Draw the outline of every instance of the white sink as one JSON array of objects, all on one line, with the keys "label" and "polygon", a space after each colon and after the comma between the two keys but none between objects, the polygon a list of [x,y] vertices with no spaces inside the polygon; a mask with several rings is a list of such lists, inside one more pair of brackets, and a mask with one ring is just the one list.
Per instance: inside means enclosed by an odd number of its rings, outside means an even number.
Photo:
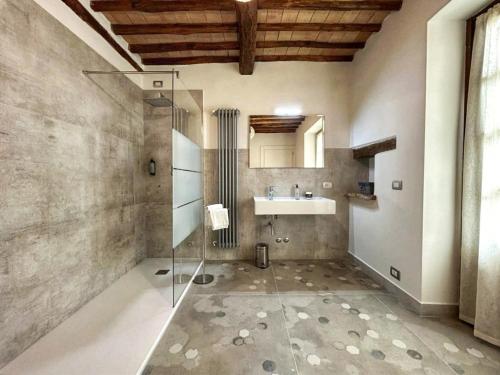
[{"label": "white sink", "polygon": [[255,215],[332,215],[336,214],[336,202],[333,200],[321,197],[315,197],[311,199],[300,198],[300,201],[292,197],[276,197],[272,200],[270,200],[266,197],[254,197]]}]

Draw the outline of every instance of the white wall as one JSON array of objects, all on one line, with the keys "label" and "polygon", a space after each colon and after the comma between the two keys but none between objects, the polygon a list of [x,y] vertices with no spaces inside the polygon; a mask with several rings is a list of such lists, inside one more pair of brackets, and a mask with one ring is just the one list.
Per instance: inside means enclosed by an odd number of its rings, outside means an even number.
[{"label": "white wall", "polygon": [[[216,109],[222,107],[238,108],[241,112],[240,123],[239,148],[248,148],[248,115],[275,114],[277,110],[289,108],[291,114],[325,114],[326,148],[349,147],[349,115],[348,111],[351,63],[343,63],[274,62],[276,63],[256,63],[255,72],[250,76],[240,76],[237,64],[208,64],[177,67],[180,72],[180,76],[186,87],[193,89],[202,89],[204,93],[204,107],[206,115],[206,148],[217,148],[216,131],[216,118],[209,115]],[[144,77],[144,88],[151,88],[151,82],[155,79],[154,75]]]},{"label": "white wall", "polygon": [[[33,0],[40,6],[87,44],[91,48],[119,70],[129,70],[136,71],[116,50],[111,47],[107,41],[82,20],[65,4],[61,1],[55,0]],[[90,0],[80,0],[80,2],[114,38],[127,52],[128,48],[123,38],[114,35],[109,22],[103,14],[93,12],[90,7]],[[128,78],[138,85],[142,86],[141,76],[137,75],[129,75]],[[131,54],[129,55],[142,67],[140,59],[137,55]],[[92,70],[93,66],[89,66],[85,69]]]},{"label": "white wall", "polygon": [[[376,208],[352,205],[350,251],[377,271],[394,282],[418,300],[422,297],[422,214],[423,198],[424,146],[426,71],[427,21],[449,0],[406,0],[400,12],[392,13],[384,23],[382,31],[370,39],[365,49],[356,55],[354,63],[351,113],[352,131],[351,145],[355,146],[391,136],[397,135],[397,150],[377,155],[374,179],[378,203]],[[390,265],[400,269],[402,276],[400,283],[389,276]],[[402,179],[405,187],[402,191],[392,191],[390,181]]]},{"label": "white wall", "polygon": [[[262,165],[262,146],[291,146],[296,147],[296,137],[295,133],[256,133],[254,137],[250,142],[249,155],[249,162],[250,168],[260,168]],[[297,158],[297,151],[294,156]],[[295,168],[295,165],[291,166]]]},{"label": "white wall", "polygon": [[463,137],[463,99],[464,89],[465,23],[466,19],[486,5],[491,0],[452,0],[434,17],[428,23],[427,69],[427,90],[426,109],[423,220],[423,265],[422,300],[431,303],[437,301],[449,303],[457,303],[459,291],[461,202],[461,160]]}]

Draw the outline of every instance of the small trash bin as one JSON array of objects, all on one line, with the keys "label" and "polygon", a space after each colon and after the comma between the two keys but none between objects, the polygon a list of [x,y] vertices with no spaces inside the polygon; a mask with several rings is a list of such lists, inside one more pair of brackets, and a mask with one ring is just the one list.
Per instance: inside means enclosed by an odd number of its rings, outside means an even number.
[{"label": "small trash bin", "polygon": [[255,265],[256,267],[264,269],[269,267],[269,245],[265,243],[259,243],[256,245],[255,252]]}]

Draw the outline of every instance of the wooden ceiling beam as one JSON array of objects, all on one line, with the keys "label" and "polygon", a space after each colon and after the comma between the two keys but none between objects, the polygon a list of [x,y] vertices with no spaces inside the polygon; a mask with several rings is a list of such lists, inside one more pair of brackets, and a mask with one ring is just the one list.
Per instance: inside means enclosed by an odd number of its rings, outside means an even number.
[{"label": "wooden ceiling beam", "polygon": [[297,129],[291,128],[290,129],[286,128],[282,128],[282,129],[271,130],[263,129],[254,129],[256,133],[266,133],[270,134],[277,133],[295,133]]},{"label": "wooden ceiling beam", "polygon": [[[138,11],[150,13],[165,12],[190,11],[234,11],[234,0],[129,0],[94,0],[90,3],[92,9],[97,12],[117,12]],[[402,0],[357,0],[359,1],[337,0],[258,0],[258,9],[295,9],[318,10],[341,11],[357,11],[361,10],[372,11],[396,11],[401,9],[402,5]]]},{"label": "wooden ceiling beam", "polygon": [[[165,43],[135,44],[129,44],[129,50],[133,53],[154,53],[180,51],[194,51],[192,50],[202,51],[239,50],[239,42],[187,42]],[[321,42],[302,40],[298,41],[292,40],[290,41],[257,41],[256,48],[284,48],[288,47],[307,48],[340,49],[361,49],[365,47],[365,42]]]},{"label": "wooden ceiling beam", "polygon": [[[195,24],[185,23],[174,23],[170,24],[112,24],[112,30],[117,35],[135,35],[158,34],[174,34],[183,35],[207,33],[233,33],[238,31],[238,25],[234,23],[199,23]],[[257,27],[257,31],[307,31],[344,32],[348,31],[359,32],[378,32],[381,28],[381,24],[334,23],[259,23]]]},{"label": "wooden ceiling beam", "polygon": [[365,47],[365,42],[321,42],[306,40],[290,40],[288,41],[265,41],[257,42],[257,48],[281,48],[285,47],[312,48],[335,49],[361,49]]},{"label": "wooden ceiling beam", "polygon": [[289,61],[319,62],[350,62],[354,60],[354,56],[350,55],[262,55],[256,57],[256,61],[263,62]]},{"label": "wooden ceiling beam", "polygon": [[381,24],[371,23],[363,24],[365,23],[258,23],[258,31],[307,31],[318,32],[322,31],[327,32],[346,32],[350,31],[355,32],[379,32],[382,26]]},{"label": "wooden ceiling beam", "polygon": [[172,57],[150,58],[143,58],[141,62],[145,65],[190,65],[195,64],[218,63],[230,63],[239,62],[239,56],[191,56],[187,57]]},{"label": "wooden ceiling beam", "polygon": [[287,128],[293,129],[297,129],[300,125],[300,124],[296,125],[290,125],[272,126],[257,126],[253,125],[251,126],[255,129],[273,130]]},{"label": "wooden ceiling beam", "polygon": [[249,116],[251,120],[260,119],[269,119],[288,120],[297,120],[304,121],[306,117],[301,115],[297,116],[286,116],[288,115],[283,116],[275,115],[251,115]]},{"label": "wooden ceiling beam", "polygon": [[180,24],[173,23],[171,24],[113,24],[112,27],[113,32],[117,35],[135,35],[158,34],[172,34],[183,35],[209,33],[232,33],[237,31],[237,24],[233,23],[205,23],[201,24],[179,23]]},{"label": "wooden ceiling beam", "polygon": [[294,125],[299,124],[299,125],[304,121],[298,120],[260,120],[256,121],[254,120],[250,120],[250,124],[252,125],[259,126],[282,126],[286,124]]},{"label": "wooden ceiling beam", "polygon": [[238,27],[239,55],[239,71],[241,75],[249,75],[253,74],[255,62],[257,42],[257,0],[252,0],[245,2],[235,2]]},{"label": "wooden ceiling beam", "polygon": [[234,11],[234,0],[103,0],[94,0],[90,3],[92,9],[97,12],[117,12],[137,11],[150,13],[165,12],[192,11]]},{"label": "wooden ceiling beam", "polygon": [[402,0],[367,0],[363,1],[331,0],[259,0],[259,9],[293,9],[316,10],[343,11],[357,11],[361,10],[374,11],[396,11],[401,9],[402,5]]},{"label": "wooden ceiling beam", "polygon": [[[145,65],[186,65],[212,63],[231,63],[240,61],[239,56],[188,56],[184,57],[166,57],[142,58],[142,63]],[[317,62],[349,62],[353,60],[353,55],[261,55],[257,55],[254,61],[263,62],[290,61]]]},{"label": "wooden ceiling beam", "polygon": [[237,50],[239,49],[239,42],[177,42],[175,43],[166,43],[144,44],[129,44],[129,50],[134,53],[158,53],[162,52],[185,51],[204,51]]},{"label": "wooden ceiling beam", "polygon": [[300,123],[290,123],[286,124],[275,124],[271,125],[267,124],[249,124],[255,129],[259,128],[260,129],[279,129],[284,127],[289,128],[297,128],[302,124]]},{"label": "wooden ceiling beam", "polygon": [[305,120],[301,119],[250,119],[250,124],[261,125],[270,124],[268,125],[279,124],[277,125],[284,124],[299,124],[303,122]]}]

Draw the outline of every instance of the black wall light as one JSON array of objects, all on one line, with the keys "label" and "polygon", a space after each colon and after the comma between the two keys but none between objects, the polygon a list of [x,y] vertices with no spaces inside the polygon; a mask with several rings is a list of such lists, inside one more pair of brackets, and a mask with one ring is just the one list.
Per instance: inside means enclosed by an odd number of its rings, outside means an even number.
[{"label": "black wall light", "polygon": [[151,176],[155,176],[156,174],[156,164],[155,160],[151,159],[149,163],[149,173]]}]

